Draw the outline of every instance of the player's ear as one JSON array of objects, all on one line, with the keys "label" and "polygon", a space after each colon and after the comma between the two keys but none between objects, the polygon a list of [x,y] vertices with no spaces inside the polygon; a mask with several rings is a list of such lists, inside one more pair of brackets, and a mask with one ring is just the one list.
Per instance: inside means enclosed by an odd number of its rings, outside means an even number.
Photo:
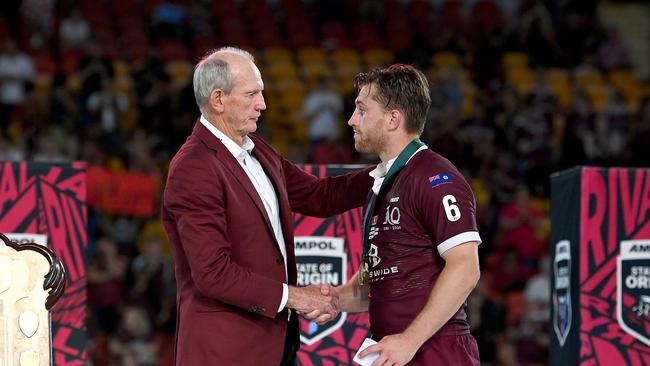
[{"label": "player's ear", "polygon": [[397,109],[393,109],[388,111],[388,115],[389,119],[388,124],[388,128],[390,131],[397,130],[403,122],[403,117],[402,113],[398,110]]}]

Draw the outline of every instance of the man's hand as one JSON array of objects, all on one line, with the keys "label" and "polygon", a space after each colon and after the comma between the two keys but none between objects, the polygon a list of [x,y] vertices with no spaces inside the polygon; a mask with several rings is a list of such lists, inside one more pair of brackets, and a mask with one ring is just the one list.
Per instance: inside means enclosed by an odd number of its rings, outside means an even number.
[{"label": "man's hand", "polygon": [[336,317],[339,312],[339,303],[337,294],[333,291],[329,285],[323,285],[319,287],[315,285],[300,288],[289,286],[289,298],[287,302],[287,307],[294,309],[299,314],[320,324],[326,323]]},{"label": "man's hand", "polygon": [[401,366],[405,365],[412,359],[419,348],[419,345],[415,342],[407,339],[407,337],[400,333],[384,337],[380,342],[365,349],[359,355],[360,359],[368,355],[377,352],[381,355],[373,362],[372,366],[380,366],[384,365]]},{"label": "man's hand", "polygon": [[328,284],[324,284],[320,286],[320,294],[324,297],[331,298],[331,303],[333,307],[337,311],[334,313],[324,313],[317,309],[307,313],[297,312],[302,316],[307,319],[315,322],[320,325],[328,322],[334,319],[338,314],[340,310],[339,295],[335,288]]}]

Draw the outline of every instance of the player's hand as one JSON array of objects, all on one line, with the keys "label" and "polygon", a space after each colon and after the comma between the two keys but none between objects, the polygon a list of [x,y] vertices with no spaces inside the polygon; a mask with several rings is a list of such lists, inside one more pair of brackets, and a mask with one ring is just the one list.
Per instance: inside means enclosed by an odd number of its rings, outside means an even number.
[{"label": "player's hand", "polygon": [[336,310],[333,312],[324,313],[318,309],[314,309],[313,311],[309,312],[297,312],[302,316],[307,319],[315,322],[320,325],[324,324],[334,319],[338,315],[339,307],[339,298],[338,294],[334,288],[328,284],[324,284],[320,286],[320,292],[323,297],[330,298],[331,306]]},{"label": "player's hand", "polygon": [[414,342],[410,341],[402,334],[393,334],[385,337],[378,343],[367,348],[358,355],[362,358],[372,353],[379,352],[379,357],[373,362],[372,366],[403,366],[412,360],[419,347]]}]

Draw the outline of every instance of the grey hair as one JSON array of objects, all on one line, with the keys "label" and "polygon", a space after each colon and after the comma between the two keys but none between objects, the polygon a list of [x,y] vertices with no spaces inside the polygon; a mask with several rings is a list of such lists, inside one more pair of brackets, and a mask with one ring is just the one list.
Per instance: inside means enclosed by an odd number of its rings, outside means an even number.
[{"label": "grey hair", "polygon": [[230,53],[240,55],[254,63],[255,60],[251,53],[242,49],[234,47],[222,47],[207,53],[197,64],[194,70],[193,79],[193,86],[195,98],[198,107],[203,113],[203,107],[207,104],[211,93],[217,88],[223,90],[225,94],[229,94],[232,90],[233,86],[233,77],[228,64],[219,54]]}]

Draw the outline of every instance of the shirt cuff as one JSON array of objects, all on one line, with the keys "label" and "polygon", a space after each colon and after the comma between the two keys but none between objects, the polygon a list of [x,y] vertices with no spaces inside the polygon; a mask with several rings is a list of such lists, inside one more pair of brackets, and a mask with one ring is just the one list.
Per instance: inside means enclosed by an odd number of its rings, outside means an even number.
[{"label": "shirt cuff", "polygon": [[454,236],[448,239],[441,243],[437,246],[438,252],[442,255],[445,251],[454,247],[461,244],[471,241],[475,241],[480,244],[482,241],[478,232],[471,231],[469,232],[465,232]]},{"label": "shirt cuff", "polygon": [[284,283],[283,284],[283,290],[281,302],[278,311],[278,313],[282,311],[285,307],[288,300],[288,285]]}]

